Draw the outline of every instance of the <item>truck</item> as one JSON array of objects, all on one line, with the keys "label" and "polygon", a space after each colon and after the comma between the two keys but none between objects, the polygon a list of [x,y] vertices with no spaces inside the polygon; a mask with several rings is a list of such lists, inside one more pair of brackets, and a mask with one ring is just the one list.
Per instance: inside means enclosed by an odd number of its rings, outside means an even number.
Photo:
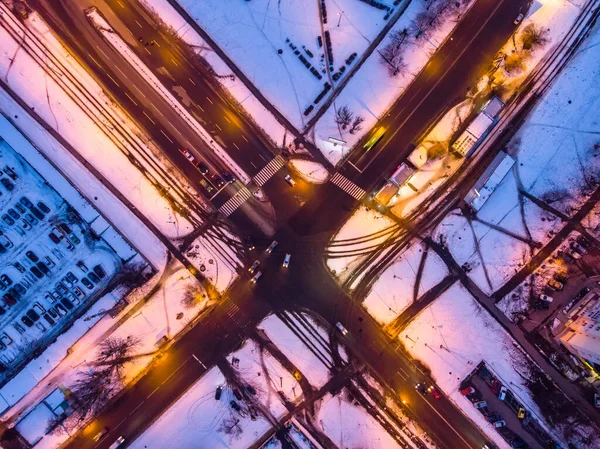
[{"label": "truck", "polygon": [[373,199],[380,205],[385,207],[389,202],[398,192],[400,188],[404,186],[408,182],[415,172],[417,170],[408,162],[402,162],[395,170],[392,174],[378,185],[373,194]]}]

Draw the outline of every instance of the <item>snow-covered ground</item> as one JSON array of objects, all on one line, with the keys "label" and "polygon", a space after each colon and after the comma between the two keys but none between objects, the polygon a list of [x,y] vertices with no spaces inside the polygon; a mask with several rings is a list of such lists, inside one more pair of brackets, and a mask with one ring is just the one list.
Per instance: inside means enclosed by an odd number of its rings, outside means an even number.
[{"label": "snow-covered ground", "polygon": [[367,254],[375,249],[389,238],[397,229],[397,225],[390,219],[374,210],[360,205],[352,216],[345,223],[331,241],[326,253],[327,265],[334,275],[341,280],[345,279]]},{"label": "snow-covered ground", "polygon": [[352,400],[348,398],[345,389],[339,394],[335,396],[327,395],[320,402],[317,420],[320,424],[321,430],[340,448],[354,447],[395,449],[403,447],[398,444],[372,416],[363,408],[354,404]]},{"label": "snow-covered ground", "polygon": [[468,399],[459,392],[459,384],[474,368],[483,359],[499,376],[504,384],[510,385],[513,392],[531,411],[540,416],[539,410],[528,389],[526,379],[529,372],[530,361],[506,332],[475,300],[461,285],[457,284],[441,295],[438,299],[419,314],[399,336],[410,354],[431,369],[432,377],[449,398],[454,402],[501,448],[508,448],[507,444]]},{"label": "snow-covered ground", "polygon": [[[418,39],[414,37],[414,18],[425,9],[425,2],[421,0],[413,0],[388,35],[370,56],[336,99],[334,103],[317,123],[314,129],[314,142],[328,160],[335,165],[364,135],[368,133],[426,65],[429,60],[457,24],[456,15],[452,14],[439,29],[433,32],[426,38],[422,37]],[[400,32],[405,29],[409,30],[408,44],[403,54],[403,59],[406,66],[396,77],[390,76],[387,64],[383,63],[381,55],[385,46],[389,45],[389,36],[395,32]],[[353,134],[346,130],[339,129],[335,121],[336,110],[346,105],[355,115],[363,117],[362,129]],[[328,141],[330,136],[348,142],[343,145],[334,145]],[[460,11],[465,11],[470,1],[461,1]]]},{"label": "snow-covered ground", "polygon": [[288,327],[275,315],[271,315],[261,322],[257,327],[263,329],[266,334],[275,344],[298,368],[306,377],[313,387],[318,388],[322,387],[330,378],[329,370],[317,356],[311,352],[307,345],[300,340],[292,330]]},{"label": "snow-covered ground", "polygon": [[[474,221],[472,230],[464,217],[456,212],[447,217],[437,231],[438,237],[443,234],[453,255],[459,264],[468,262],[473,270],[469,275],[485,292],[493,293],[533,256],[527,240],[544,244],[564,225],[552,212],[542,209],[527,198],[519,199],[519,190],[522,189],[566,215],[573,215],[591,194],[600,166],[596,134],[600,131],[595,112],[600,104],[600,87],[597,82],[600,72],[600,29],[597,25],[578,53],[570,62],[509,144],[506,150],[517,162],[477,214],[478,218],[517,235],[518,239]],[[476,236],[483,260],[476,249],[474,235]],[[521,211],[520,200],[523,205],[524,217]]]},{"label": "snow-covered ground", "polygon": [[[319,46],[317,40],[324,30],[330,34],[333,59],[331,75],[339,71],[343,66],[346,74],[351,64],[345,62],[353,53],[362,54],[385,23],[386,10],[377,9],[364,2],[342,0],[326,2],[327,23],[321,26],[317,0],[291,0],[284,2],[272,2],[268,0],[256,0],[244,3],[233,0],[199,2],[192,0],[181,0],[179,2],[216,43],[277,109],[298,129],[304,128],[306,120],[304,111],[324,88],[324,84],[328,79],[323,58],[325,45]],[[155,0],[144,0],[162,14],[162,3]],[[313,69],[313,74],[301,60],[301,55]],[[385,4],[393,8],[393,1],[385,0]]]},{"label": "snow-covered ground", "polygon": [[219,401],[215,400],[215,392],[218,386],[226,386],[225,376],[215,367],[209,371],[173,405],[145,432],[128,446],[133,449],[162,449],[169,447],[185,449],[198,447],[214,449],[246,449],[263,434],[270,429],[271,425],[263,418],[259,416],[256,420],[251,420],[250,415],[244,411],[238,412],[232,409],[229,403],[235,399],[230,389],[224,388],[223,393]]},{"label": "snow-covered ground", "polygon": [[329,178],[329,173],[324,166],[316,162],[308,160],[294,158],[290,160],[290,164],[299,175],[302,178],[308,182],[319,184],[327,182]]},{"label": "snow-covered ground", "polygon": [[369,294],[364,300],[363,305],[367,310],[380,324],[385,325],[391,322],[407,308],[414,301],[416,277],[423,257],[426,257],[417,293],[418,297],[440,282],[448,273],[447,267],[435,252],[431,250],[424,252],[425,248],[423,244],[415,240],[408,248],[403,251],[393,264],[385,270],[374,284]]}]

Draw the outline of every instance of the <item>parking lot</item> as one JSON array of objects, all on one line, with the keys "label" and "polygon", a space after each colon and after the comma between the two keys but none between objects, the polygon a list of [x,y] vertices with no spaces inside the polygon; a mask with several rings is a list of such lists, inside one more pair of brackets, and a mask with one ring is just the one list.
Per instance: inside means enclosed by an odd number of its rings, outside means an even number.
[{"label": "parking lot", "polygon": [[101,296],[111,278],[121,266],[122,260],[109,245],[92,230],[69,203],[62,198],[42,176],[4,142],[0,141],[0,368],[2,372],[0,381],[4,382],[18,371],[25,361],[39,353],[71,325],[80,313]]}]

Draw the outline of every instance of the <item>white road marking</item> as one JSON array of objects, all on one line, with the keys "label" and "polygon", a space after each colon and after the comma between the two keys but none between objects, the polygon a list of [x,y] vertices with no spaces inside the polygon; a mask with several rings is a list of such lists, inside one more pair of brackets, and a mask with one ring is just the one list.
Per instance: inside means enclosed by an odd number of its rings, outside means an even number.
[{"label": "white road marking", "polygon": [[228,116],[224,116],[225,120],[229,123],[231,124],[231,121],[226,117]]},{"label": "white road marking", "polygon": [[144,111],[143,110],[143,114],[154,124],[156,124],[152,118]]},{"label": "white road marking", "polygon": [[160,130],[163,135],[172,143],[174,143],[165,132],[162,129]]},{"label": "white road marking", "polygon": [[152,43],[153,41],[155,45],[160,48],[161,47],[159,43],[157,41],[153,40]]},{"label": "white road marking", "polygon": [[214,104],[212,100],[208,97],[205,98],[212,104]]},{"label": "white road marking", "polygon": [[190,82],[194,85],[196,85],[196,83],[190,78],[188,78]]},{"label": "white road marking", "polygon": [[192,354],[192,356],[202,367],[202,368],[206,370],[207,369],[206,367],[198,357],[194,354]]},{"label": "white road marking", "polygon": [[177,66],[179,66],[179,64],[172,58],[170,58],[174,65],[175,64]]},{"label": "white road marking", "polygon": [[97,50],[103,54],[107,59],[108,57],[107,55],[100,47],[96,46]]},{"label": "white road marking", "polygon": [[117,66],[114,67],[124,76],[124,77],[128,79],[127,75]]},{"label": "white road marking", "polygon": [[145,51],[149,54],[151,54],[150,50],[146,47],[144,46]]},{"label": "white road marking", "polygon": [[239,150],[239,148],[235,143],[235,141],[233,144],[235,148]]},{"label": "white road marking", "polygon": [[107,76],[119,87],[120,87],[119,85],[109,73],[106,73]]},{"label": "white road marking", "polygon": [[138,105],[134,99],[127,93],[125,93],[128,98],[137,106]]},{"label": "white road marking", "polygon": [[150,105],[162,116],[164,116],[162,112],[153,104]]},{"label": "white road marking", "polygon": [[98,67],[101,67],[99,63],[97,62],[95,58],[93,58],[88,52],[88,55]]},{"label": "white road marking", "polygon": [[143,25],[139,22],[136,20],[135,19],[136,24],[141,28],[143,28]]},{"label": "white road marking", "polygon": [[217,124],[214,125],[218,128],[218,129],[222,131],[222,128]]},{"label": "white road marking", "polygon": [[120,0],[118,0],[118,3],[124,10],[125,6]]},{"label": "white road marking", "polygon": [[247,138],[243,135],[242,134],[242,138],[247,142],[249,142]]}]

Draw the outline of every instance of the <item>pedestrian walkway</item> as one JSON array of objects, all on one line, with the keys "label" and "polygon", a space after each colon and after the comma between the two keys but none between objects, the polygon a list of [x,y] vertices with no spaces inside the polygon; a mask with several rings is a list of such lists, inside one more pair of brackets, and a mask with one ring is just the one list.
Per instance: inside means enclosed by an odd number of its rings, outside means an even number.
[{"label": "pedestrian walkway", "polygon": [[254,183],[258,186],[262,186],[274,175],[285,165],[285,160],[280,156],[278,155],[273,159],[256,174],[253,178]]},{"label": "pedestrian walkway", "polygon": [[232,197],[219,208],[219,212],[221,212],[224,216],[228,217],[235,211],[253,195],[251,193],[246,187],[242,187],[239,191],[235,193]]},{"label": "pedestrian walkway", "polygon": [[339,173],[337,173],[331,178],[331,182],[359,201],[363,198],[365,194],[365,190],[361,188],[351,181],[344,176]]},{"label": "pedestrian walkway", "polygon": [[[234,302],[229,302],[225,311],[226,315],[239,327],[244,329],[248,326],[248,322],[243,313],[241,313],[240,309]],[[222,305],[225,306],[225,304]]]}]

